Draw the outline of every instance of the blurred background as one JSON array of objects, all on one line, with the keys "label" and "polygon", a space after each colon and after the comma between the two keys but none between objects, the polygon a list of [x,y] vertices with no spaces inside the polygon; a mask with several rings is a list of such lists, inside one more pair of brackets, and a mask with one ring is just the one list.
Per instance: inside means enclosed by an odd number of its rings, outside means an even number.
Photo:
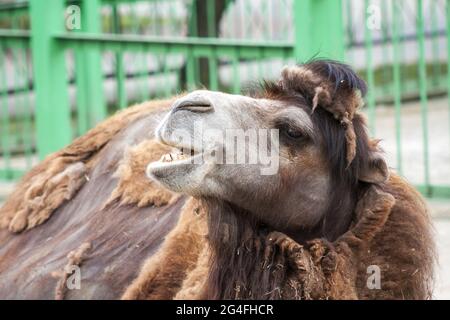
[{"label": "blurred background", "polygon": [[450,53],[450,0],[223,0],[83,0],[75,1],[53,0],[0,0],[0,204],[8,196],[15,182],[40,159],[62,147],[112,113],[145,100],[169,97],[183,91],[201,88],[243,94],[262,79],[276,79],[283,65],[305,61],[313,57],[338,59],[349,63],[369,84],[365,110],[369,119],[371,135],[381,139],[389,164],[409,180],[428,200],[435,223],[440,255],[439,276],[437,280],[436,298],[450,298],[450,109],[448,94],[450,89],[449,57]]}]

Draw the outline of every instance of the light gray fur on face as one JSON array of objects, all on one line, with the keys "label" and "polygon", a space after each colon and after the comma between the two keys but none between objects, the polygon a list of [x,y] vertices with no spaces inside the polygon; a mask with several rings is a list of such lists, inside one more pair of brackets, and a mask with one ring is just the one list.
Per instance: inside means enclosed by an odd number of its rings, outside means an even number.
[{"label": "light gray fur on face", "polygon": [[[301,150],[289,150],[281,143],[278,159],[279,167],[275,174],[261,175],[261,163],[219,163],[213,160],[195,164],[185,162],[163,163],[151,163],[147,171],[149,176],[173,191],[200,197],[214,197],[231,202],[257,215],[265,222],[281,229],[311,226],[322,218],[329,181],[326,171],[319,165],[321,161],[303,160],[321,156],[317,146],[310,145]],[[176,101],[172,109],[161,122],[156,131],[156,136],[161,142],[175,147],[195,150],[195,158],[200,158],[202,153],[209,153],[212,149],[220,151],[222,147],[225,158],[228,151],[227,146],[218,136],[231,129],[240,129],[249,132],[260,129],[273,129],[275,122],[286,121],[292,126],[309,135],[313,134],[313,124],[308,113],[300,107],[290,105],[285,102],[265,99],[256,99],[243,96],[200,90],[191,93]],[[217,136],[213,134],[204,137],[197,127],[205,131],[218,132]],[[269,136],[268,148],[277,144]],[[249,144],[244,152],[248,155]],[[277,211],[277,217],[272,216]]]}]

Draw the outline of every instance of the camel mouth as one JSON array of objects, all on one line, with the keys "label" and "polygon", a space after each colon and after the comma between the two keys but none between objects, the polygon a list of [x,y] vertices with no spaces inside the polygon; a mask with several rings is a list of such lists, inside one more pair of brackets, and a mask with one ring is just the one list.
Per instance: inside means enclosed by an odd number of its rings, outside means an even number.
[{"label": "camel mouth", "polygon": [[203,164],[203,152],[200,152],[193,149],[188,149],[180,147],[173,147],[173,151],[169,153],[165,154],[157,161],[152,162],[148,165],[146,170],[147,176],[159,180],[162,178],[166,178],[177,175],[181,172],[189,172],[194,165],[199,165]]},{"label": "camel mouth", "polygon": [[190,149],[174,147],[172,152],[162,155],[162,156],[159,160],[155,162],[161,165],[176,165],[180,164],[195,163],[191,160],[194,160],[196,156],[201,155],[201,152],[199,152],[193,149]]}]

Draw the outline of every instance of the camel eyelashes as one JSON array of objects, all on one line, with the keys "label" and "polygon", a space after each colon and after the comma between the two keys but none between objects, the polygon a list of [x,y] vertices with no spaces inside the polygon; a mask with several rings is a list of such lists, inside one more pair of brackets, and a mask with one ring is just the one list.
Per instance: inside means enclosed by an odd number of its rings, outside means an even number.
[{"label": "camel eyelashes", "polygon": [[303,137],[303,133],[301,131],[291,128],[287,128],[285,131],[286,135],[291,138],[294,139],[298,139]]},{"label": "camel eyelashes", "polygon": [[292,142],[302,141],[309,137],[308,136],[303,130],[302,130],[290,124],[281,124],[276,127],[280,130],[280,134],[284,136]]}]

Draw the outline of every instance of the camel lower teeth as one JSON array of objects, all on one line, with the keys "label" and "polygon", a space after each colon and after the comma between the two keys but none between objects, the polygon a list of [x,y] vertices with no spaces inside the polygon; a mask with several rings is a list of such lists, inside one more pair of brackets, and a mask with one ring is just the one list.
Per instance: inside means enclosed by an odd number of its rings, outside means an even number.
[{"label": "camel lower teeth", "polygon": [[161,157],[160,161],[163,162],[171,162],[175,160],[183,160],[189,158],[183,154],[177,154],[169,153],[171,154],[166,154]]}]

